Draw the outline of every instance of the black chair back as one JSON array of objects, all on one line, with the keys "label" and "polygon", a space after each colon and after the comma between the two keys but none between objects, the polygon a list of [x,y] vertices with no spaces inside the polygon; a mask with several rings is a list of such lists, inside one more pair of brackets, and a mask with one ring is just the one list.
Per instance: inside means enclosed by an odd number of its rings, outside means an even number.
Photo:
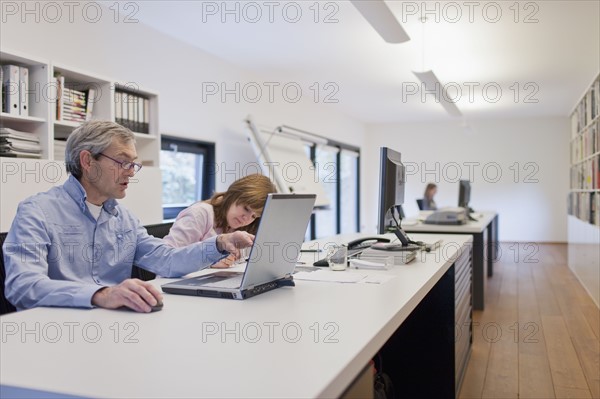
[{"label": "black chair back", "polygon": [[423,199],[416,199],[416,200],[419,210],[423,210]]},{"label": "black chair back", "polygon": [[[168,234],[173,223],[169,222],[170,223],[165,223],[149,225],[145,226],[149,235],[151,235],[157,238],[163,238]],[[131,278],[136,278],[144,281],[148,281],[156,278],[156,274],[133,264]]]},{"label": "black chair back", "polygon": [[0,315],[15,312],[16,308],[6,299],[5,294],[5,281],[6,277],[2,247],[8,233],[4,232],[0,234]]}]

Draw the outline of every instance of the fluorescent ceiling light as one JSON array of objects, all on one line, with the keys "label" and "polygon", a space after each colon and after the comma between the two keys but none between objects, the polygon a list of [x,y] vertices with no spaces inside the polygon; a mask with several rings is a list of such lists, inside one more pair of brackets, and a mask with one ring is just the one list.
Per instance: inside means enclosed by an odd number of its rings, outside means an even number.
[{"label": "fluorescent ceiling light", "polygon": [[397,20],[396,18],[384,1],[385,0],[351,0],[351,2],[386,42],[391,43],[402,43],[410,40],[410,38]]},{"label": "fluorescent ceiling light", "polygon": [[450,97],[446,91],[445,87],[441,83],[434,73],[433,71],[429,70],[421,73],[412,71],[421,81],[424,85],[427,92],[433,94],[435,97],[437,102],[439,102],[450,115],[458,117],[463,115],[457,107],[455,103],[449,100]]}]

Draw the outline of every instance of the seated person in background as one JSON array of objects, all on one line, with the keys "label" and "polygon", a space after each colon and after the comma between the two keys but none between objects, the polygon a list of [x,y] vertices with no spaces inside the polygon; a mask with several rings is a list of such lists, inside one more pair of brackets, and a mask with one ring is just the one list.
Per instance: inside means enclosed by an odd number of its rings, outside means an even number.
[{"label": "seated person in background", "polygon": [[428,183],[425,190],[423,198],[423,209],[421,210],[437,210],[437,206],[433,198],[437,192],[437,185],[433,183]]},{"label": "seated person in background", "polygon": [[[164,240],[168,244],[174,247],[182,247],[205,240],[218,234],[229,233],[236,231],[245,231],[251,234],[256,234],[261,214],[268,194],[276,192],[276,187],[268,177],[258,174],[253,174],[239,179],[230,185],[227,191],[215,193],[209,200],[194,203],[180,213]],[[237,258],[233,254],[213,265],[212,268],[226,268],[231,266]]]},{"label": "seated person in background", "polygon": [[206,267],[231,253],[237,255],[241,248],[251,246],[254,236],[242,231],[222,235],[179,249],[173,248],[160,239],[150,236],[137,218],[114,199],[124,198],[131,178],[143,167],[134,162],[137,158],[134,134],[128,129],[109,121],[91,121],[83,124],[70,134],[66,144],[65,158],[67,171],[70,175],[64,184],[33,196],[21,202],[3,247],[6,274],[5,291],[7,299],[19,310],[43,306],[74,307],[91,308],[95,306],[112,309],[125,306],[139,312],[148,312],[163,299],[160,291],[148,282],[130,278],[133,263],[162,276],[179,277]]}]

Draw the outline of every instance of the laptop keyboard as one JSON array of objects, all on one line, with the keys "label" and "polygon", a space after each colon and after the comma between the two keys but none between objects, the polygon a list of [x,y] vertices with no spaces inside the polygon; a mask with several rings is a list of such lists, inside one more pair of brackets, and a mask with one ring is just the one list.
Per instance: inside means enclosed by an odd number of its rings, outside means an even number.
[{"label": "laptop keyboard", "polygon": [[220,288],[239,288],[241,285],[243,277],[243,275],[239,275],[237,276],[225,279],[212,283],[210,283],[202,284],[203,287]]}]

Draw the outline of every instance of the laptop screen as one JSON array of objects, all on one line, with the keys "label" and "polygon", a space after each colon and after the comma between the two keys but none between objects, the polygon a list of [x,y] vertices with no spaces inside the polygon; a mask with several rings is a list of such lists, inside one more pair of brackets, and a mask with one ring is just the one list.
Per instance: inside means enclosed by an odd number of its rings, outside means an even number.
[{"label": "laptop screen", "polygon": [[268,194],[264,209],[254,243],[251,249],[248,262],[242,283],[242,288],[262,284],[282,278],[293,273],[300,251],[316,198],[315,194]]}]

